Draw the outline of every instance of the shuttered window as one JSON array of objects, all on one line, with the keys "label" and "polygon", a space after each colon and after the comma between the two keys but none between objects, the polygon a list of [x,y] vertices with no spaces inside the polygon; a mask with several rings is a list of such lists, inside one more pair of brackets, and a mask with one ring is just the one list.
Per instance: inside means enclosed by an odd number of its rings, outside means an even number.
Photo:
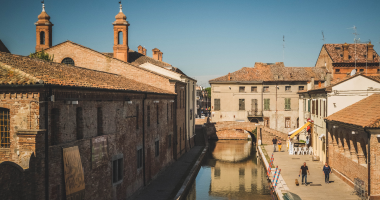
[{"label": "shuttered window", "polygon": [[318,100],[315,101],[316,107],[316,114],[318,117]]},{"label": "shuttered window", "polygon": [[313,99],[312,104],[312,114],[315,114],[315,101]]},{"label": "shuttered window", "polygon": [[310,99],[306,100],[308,101],[308,110],[306,111],[310,112],[310,106],[311,102],[310,104]]},{"label": "shuttered window", "polygon": [[239,99],[239,110],[245,110],[245,99]]},{"label": "shuttered window", "polygon": [[251,111],[257,111],[257,99],[251,99]]},{"label": "shuttered window", "polygon": [[214,109],[215,111],[219,111],[220,109],[220,99],[214,99]]},{"label": "shuttered window", "polygon": [[290,110],[291,108],[291,99],[289,98],[285,98],[285,110]]},{"label": "shuttered window", "polygon": [[264,99],[264,110],[270,110],[270,99]]}]

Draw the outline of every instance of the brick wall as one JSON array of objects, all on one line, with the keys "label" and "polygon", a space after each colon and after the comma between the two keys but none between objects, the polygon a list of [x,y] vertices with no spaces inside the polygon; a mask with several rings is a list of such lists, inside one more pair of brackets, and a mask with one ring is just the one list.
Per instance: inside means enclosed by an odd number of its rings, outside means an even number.
[{"label": "brick wall", "polygon": [[90,49],[74,44],[70,42],[65,42],[65,43],[58,45],[46,50],[50,55],[54,55],[54,62],[61,63],[64,58],[68,57],[73,59],[76,67],[77,66],[95,70],[108,72],[118,74],[134,80],[166,90],[170,91],[174,91],[174,86],[169,83],[169,79],[167,78],[153,73],[119,60],[117,59],[110,58],[100,53]]},{"label": "brick wall", "polygon": [[[83,91],[79,92],[72,89],[53,89],[56,101],[49,103],[49,122],[48,126],[49,136],[49,199],[55,200],[64,199],[65,186],[63,164],[63,148],[78,146],[84,172],[85,188],[85,199],[126,199],[144,185],[143,168],[137,168],[137,150],[144,147],[145,155],[145,183],[147,184],[156,177],[158,173],[173,161],[173,144],[169,144],[169,134],[173,138],[175,115],[172,119],[170,115],[174,107],[170,106],[175,97],[174,95],[161,95],[147,94],[145,99],[145,94],[99,91]],[[45,169],[44,132],[38,132],[33,135],[25,131],[17,137],[18,143],[12,140],[14,148],[23,149],[32,149],[33,139],[27,139],[33,136],[35,143],[35,152],[30,158],[29,169],[24,170],[14,162],[14,167],[7,162],[0,163],[0,186],[10,181],[7,188],[1,192],[0,199],[23,199],[27,195],[29,199],[45,199],[45,183],[44,179]],[[102,108],[102,135],[108,138],[108,150],[107,161],[97,167],[92,165],[92,139],[98,136],[98,107]],[[123,163],[123,181],[114,187],[112,181],[112,156],[122,153]],[[78,107],[82,108],[83,116],[83,139],[78,139],[76,113]],[[45,128],[45,105],[43,102],[36,111],[40,113],[40,118],[36,126],[40,128]],[[54,123],[57,128],[52,128],[52,109],[59,109],[59,115]],[[22,102],[18,107],[10,107],[12,113],[21,113],[25,106]],[[78,99],[78,105],[67,104],[67,99]],[[150,105],[150,126],[147,126],[147,109]],[[21,120],[12,122],[12,126],[24,126]],[[155,141],[159,141],[159,155],[155,153]],[[45,96],[46,91],[41,88],[40,96]],[[130,98],[132,103],[125,101],[126,97]],[[151,108],[158,106],[158,116],[157,110]],[[9,176],[14,173],[14,177]],[[28,116],[24,114],[20,116]]]},{"label": "brick wall", "polygon": [[185,102],[186,98],[186,84],[181,82],[177,82],[176,87],[177,98],[176,99],[176,107],[177,105],[176,112],[177,117],[176,120],[176,127],[177,132],[176,137],[177,145],[176,143],[177,150],[176,154],[177,153],[176,157],[177,159],[183,155],[186,152],[188,144],[186,136],[186,123],[185,125],[186,117],[186,106]]}]

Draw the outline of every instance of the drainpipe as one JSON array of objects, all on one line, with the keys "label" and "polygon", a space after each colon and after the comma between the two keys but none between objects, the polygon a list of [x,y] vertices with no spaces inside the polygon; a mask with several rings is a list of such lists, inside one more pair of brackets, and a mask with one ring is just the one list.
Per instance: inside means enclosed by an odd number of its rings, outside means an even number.
[{"label": "drainpipe", "polygon": [[364,130],[367,134],[368,140],[368,148],[367,152],[368,156],[367,162],[368,176],[368,196],[370,200],[370,179],[371,181],[370,176],[370,165],[371,161],[370,157],[371,159],[370,143],[371,133],[368,131],[367,130],[365,127]]},{"label": "drainpipe", "polygon": [[53,96],[52,95],[52,89],[50,85],[48,87],[48,94],[45,98],[45,130],[46,128],[45,137],[45,199],[48,200],[49,200],[49,141],[49,136],[48,138],[49,128],[48,124],[49,122],[49,97]]},{"label": "drainpipe", "polygon": [[147,98],[147,94],[145,94],[142,102],[143,113],[142,114],[143,119],[142,134],[142,142],[143,148],[142,146],[143,153],[142,151],[143,157],[143,185],[146,186],[146,177],[145,173],[146,169],[145,164],[145,101]]},{"label": "drainpipe", "polygon": [[276,124],[275,128],[276,126],[276,132],[278,130],[277,127],[277,88],[278,90],[277,86],[278,88],[278,84],[276,81],[276,89],[275,87],[276,93],[276,110],[275,114]]}]

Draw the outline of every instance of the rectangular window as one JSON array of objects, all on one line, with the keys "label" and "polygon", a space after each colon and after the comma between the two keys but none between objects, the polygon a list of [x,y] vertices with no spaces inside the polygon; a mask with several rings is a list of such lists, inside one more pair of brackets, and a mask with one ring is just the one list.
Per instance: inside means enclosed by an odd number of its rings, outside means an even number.
[{"label": "rectangular window", "polygon": [[340,69],[335,69],[335,73],[339,73],[340,71]]},{"label": "rectangular window", "polygon": [[220,99],[214,99],[214,109],[215,111],[219,111],[220,109]]},{"label": "rectangular window", "polygon": [[83,126],[84,128],[83,121],[83,111],[81,107],[77,107],[76,110],[76,125],[77,135],[77,139],[79,140],[84,138],[83,131]]},{"label": "rectangular window", "polygon": [[52,129],[51,137],[51,144],[54,145],[58,144],[59,127],[59,123],[60,111],[58,108],[54,108],[52,109],[51,118],[51,131]]},{"label": "rectangular window", "polygon": [[304,86],[299,86],[299,91],[304,90]]},{"label": "rectangular window", "polygon": [[172,140],[172,135],[168,135],[168,148],[172,147],[171,146]]},{"label": "rectangular window", "polygon": [[264,99],[264,110],[270,110],[270,99]]},{"label": "rectangular window", "polygon": [[324,117],[327,117],[327,110],[326,101],[324,101],[324,113],[325,113]]},{"label": "rectangular window", "polygon": [[121,183],[123,178],[123,155],[121,154],[116,156],[115,156],[112,162],[112,175],[113,185],[116,185]]},{"label": "rectangular window", "polygon": [[291,120],[290,122],[290,117],[285,117],[285,128],[290,128]]},{"label": "rectangular window", "polygon": [[5,108],[0,108],[0,146],[2,148],[10,148],[10,110]]},{"label": "rectangular window", "polygon": [[216,178],[220,178],[220,176],[221,172],[219,167],[214,167],[214,177]]},{"label": "rectangular window", "polygon": [[103,118],[102,107],[97,107],[97,134],[98,136],[103,135]]},{"label": "rectangular window", "polygon": [[270,122],[269,117],[264,117],[264,126],[269,128],[270,126]]},{"label": "rectangular window", "polygon": [[312,100],[312,114],[315,114],[315,100]]},{"label": "rectangular window", "polygon": [[169,107],[167,102],[167,121],[169,121]]},{"label": "rectangular window", "polygon": [[155,143],[155,156],[158,157],[159,155],[159,141],[158,139]]},{"label": "rectangular window", "polygon": [[139,129],[139,105],[136,105],[136,129]]},{"label": "rectangular window", "polygon": [[310,112],[310,110],[311,104],[310,106],[311,102],[310,101],[312,100],[309,99],[307,100],[308,104],[308,110],[306,111]]},{"label": "rectangular window", "polygon": [[291,90],[291,86],[285,86],[285,90],[286,92],[290,92]]},{"label": "rectangular window", "polygon": [[158,125],[159,123],[159,106],[157,103],[156,108],[156,115],[157,121],[156,119]]},{"label": "rectangular window", "polygon": [[251,92],[257,92],[257,86],[252,86],[251,88]]},{"label": "rectangular window", "polygon": [[263,88],[263,92],[269,92],[269,86],[264,86]]},{"label": "rectangular window", "polygon": [[303,101],[304,108],[303,111],[306,112],[307,111],[306,108],[306,102],[307,102],[305,98]]},{"label": "rectangular window", "polygon": [[147,106],[147,126],[150,126],[150,106]]},{"label": "rectangular window", "polygon": [[251,99],[251,111],[257,112],[256,111],[258,110],[257,105],[257,99]]},{"label": "rectangular window", "polygon": [[239,110],[245,110],[245,99],[239,99]]},{"label": "rectangular window", "polygon": [[320,98],[319,103],[320,107],[318,108],[320,108],[319,112],[320,116],[324,115],[322,113],[322,100]]},{"label": "rectangular window", "polygon": [[239,87],[239,92],[245,92],[245,88],[246,87],[243,86]]},{"label": "rectangular window", "polygon": [[193,116],[193,111],[194,110],[190,109],[190,116],[189,117],[191,121]]},{"label": "rectangular window", "polygon": [[316,107],[316,114],[318,117],[318,100],[315,101]]},{"label": "rectangular window", "polygon": [[291,110],[291,98],[285,98],[285,110]]},{"label": "rectangular window", "polygon": [[358,71],[363,72],[364,72],[364,69],[361,69]]},{"label": "rectangular window", "polygon": [[143,158],[142,149],[138,149],[140,150],[137,150],[137,169],[141,168],[143,164],[142,159],[143,161]]}]

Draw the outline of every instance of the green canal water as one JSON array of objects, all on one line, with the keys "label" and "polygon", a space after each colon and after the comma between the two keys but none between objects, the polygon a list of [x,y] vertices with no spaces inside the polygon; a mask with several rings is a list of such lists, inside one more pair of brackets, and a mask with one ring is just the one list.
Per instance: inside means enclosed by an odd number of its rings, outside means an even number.
[{"label": "green canal water", "polygon": [[266,171],[262,162],[256,155],[256,148],[251,141],[227,140],[221,140],[219,141],[210,141],[209,149],[203,161],[201,168],[186,197],[187,200],[223,200],[227,199],[242,200],[268,200],[272,198],[266,176]]}]

